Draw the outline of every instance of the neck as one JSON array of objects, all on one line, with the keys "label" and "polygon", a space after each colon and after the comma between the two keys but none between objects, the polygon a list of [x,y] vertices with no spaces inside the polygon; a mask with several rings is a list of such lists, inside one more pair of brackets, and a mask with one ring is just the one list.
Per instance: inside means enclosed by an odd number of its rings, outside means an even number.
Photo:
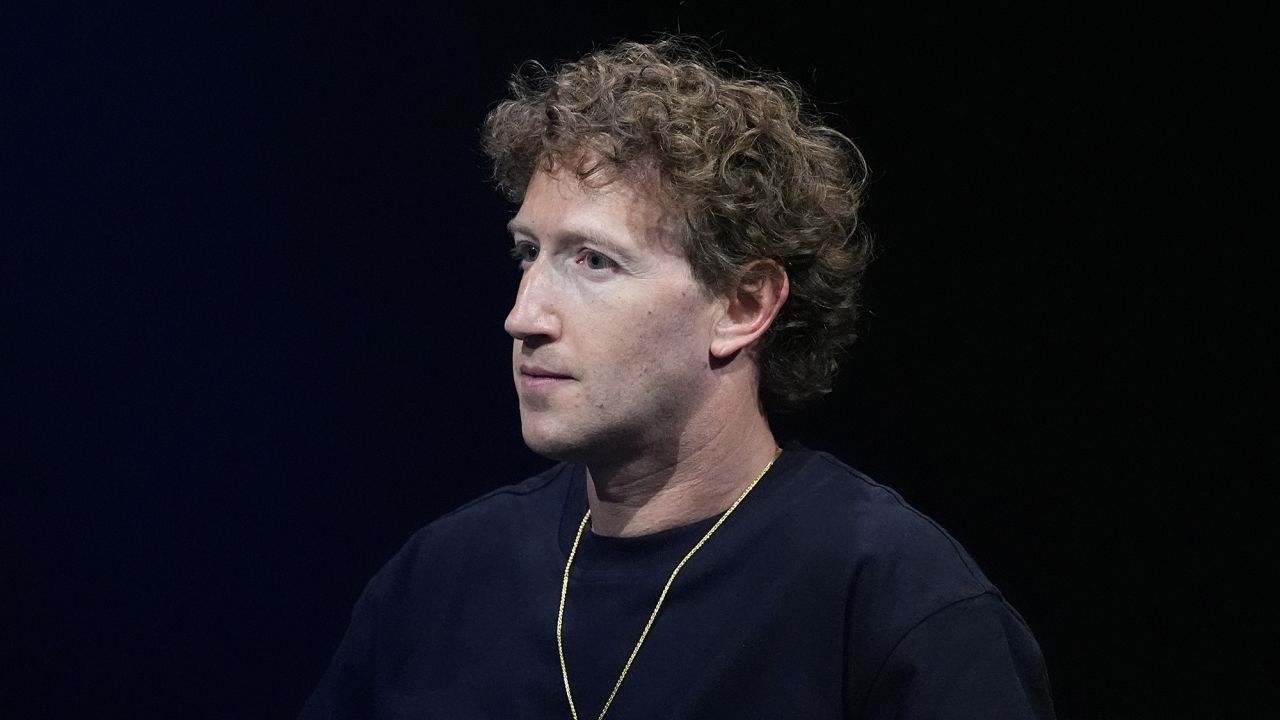
[{"label": "neck", "polygon": [[777,444],[763,414],[756,411],[741,422],[717,427],[699,437],[682,437],[668,444],[620,461],[589,463],[587,488],[592,530],[597,535],[624,537],[646,535],[696,522],[725,511],[771,461],[777,452]]}]

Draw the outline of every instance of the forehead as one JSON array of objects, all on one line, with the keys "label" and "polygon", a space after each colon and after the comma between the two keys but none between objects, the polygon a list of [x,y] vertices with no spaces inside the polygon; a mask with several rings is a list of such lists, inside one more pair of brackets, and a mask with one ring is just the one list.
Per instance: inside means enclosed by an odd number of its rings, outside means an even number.
[{"label": "forehead", "polygon": [[682,214],[661,199],[651,185],[621,178],[604,183],[594,183],[580,179],[577,173],[562,164],[552,169],[537,171],[529,182],[519,211],[508,227],[514,233],[531,234],[544,243],[569,235],[594,238],[625,246],[634,251],[673,254],[683,258]]}]

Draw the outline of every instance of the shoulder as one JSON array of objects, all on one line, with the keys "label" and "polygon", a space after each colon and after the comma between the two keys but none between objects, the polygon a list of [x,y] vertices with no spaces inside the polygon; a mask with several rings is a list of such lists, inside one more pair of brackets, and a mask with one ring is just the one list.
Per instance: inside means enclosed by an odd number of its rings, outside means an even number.
[{"label": "shoulder", "polygon": [[[1023,697],[1023,683],[1038,687],[1044,676],[1038,646],[1024,622],[957,539],[933,519],[908,503],[900,494],[826,453],[801,449],[796,450],[795,464],[780,504],[794,504],[790,517],[801,517],[816,530],[808,534],[829,567],[837,564],[846,595],[846,628],[854,688],[889,687],[901,680],[894,672],[954,677],[967,658],[1005,664],[1019,681],[1012,696]],[[885,686],[886,677],[896,678]]]},{"label": "shoulder", "polygon": [[533,537],[554,537],[573,474],[572,466],[561,463],[518,483],[497,488],[456,508],[426,525],[414,533],[381,569],[368,585],[373,592],[411,585],[428,572],[445,579],[455,572],[471,572],[477,565],[476,561],[487,556],[506,556]]},{"label": "shoulder", "polygon": [[820,534],[823,550],[843,556],[861,580],[881,584],[905,583],[913,590],[940,593],[939,602],[944,603],[995,589],[963,546],[937,522],[911,505],[895,490],[874,480],[828,453],[797,449],[785,502],[797,505],[807,521],[823,528]]},{"label": "shoulder", "polygon": [[419,535],[437,535],[464,532],[478,524],[486,525],[497,519],[507,519],[511,514],[526,519],[547,514],[558,514],[561,510],[574,473],[574,466],[563,463],[559,463],[544,471],[528,478],[519,483],[500,487],[466,503],[440,517],[420,530]]},{"label": "shoulder", "polygon": [[794,450],[793,465],[778,503],[793,526],[803,522],[806,541],[827,568],[840,567],[854,631],[868,638],[879,637],[880,652],[887,652],[891,645],[928,617],[952,605],[988,595],[1001,603],[999,592],[959,541],[937,522],[908,503],[900,494],[829,454],[801,449]]}]

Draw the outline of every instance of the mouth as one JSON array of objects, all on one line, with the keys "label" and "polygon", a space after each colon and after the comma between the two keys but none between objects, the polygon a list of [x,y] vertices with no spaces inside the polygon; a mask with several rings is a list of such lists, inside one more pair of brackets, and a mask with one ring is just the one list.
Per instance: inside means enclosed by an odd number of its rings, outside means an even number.
[{"label": "mouth", "polygon": [[519,370],[520,374],[525,377],[536,378],[561,379],[573,379],[571,375],[566,374],[531,365],[520,365]]},{"label": "mouth", "polygon": [[534,390],[548,389],[565,384],[575,379],[571,375],[531,365],[520,365],[519,370],[519,384],[523,389]]}]

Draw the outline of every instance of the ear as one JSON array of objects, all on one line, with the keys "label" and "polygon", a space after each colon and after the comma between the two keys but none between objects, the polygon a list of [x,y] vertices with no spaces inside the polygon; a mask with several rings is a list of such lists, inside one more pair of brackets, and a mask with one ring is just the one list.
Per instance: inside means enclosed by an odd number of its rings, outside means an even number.
[{"label": "ear", "polygon": [[789,294],[789,280],[785,269],[776,260],[756,260],[744,268],[734,286],[730,288],[724,299],[724,310],[715,325],[710,351],[713,358],[725,361],[760,338],[770,327]]}]

